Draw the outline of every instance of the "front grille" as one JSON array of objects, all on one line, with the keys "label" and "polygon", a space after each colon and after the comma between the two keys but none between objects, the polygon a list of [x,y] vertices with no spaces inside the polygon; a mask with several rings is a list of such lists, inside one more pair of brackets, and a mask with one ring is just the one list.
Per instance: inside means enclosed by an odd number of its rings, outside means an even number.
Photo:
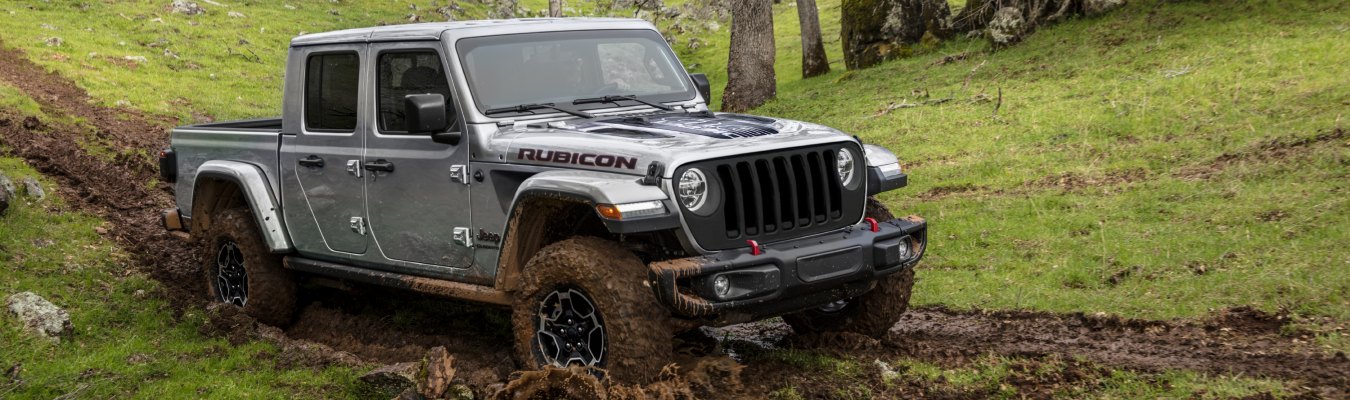
[{"label": "front grille", "polygon": [[[747,239],[766,243],[824,232],[855,223],[861,216],[865,193],[862,182],[864,180],[859,149],[853,143],[838,143],[829,145],[756,154],[693,163],[676,171],[676,178],[689,168],[699,167],[709,178],[710,201],[719,201],[719,206],[709,215],[699,215],[684,209],[689,229],[698,243],[705,249],[716,250],[745,247]],[[835,167],[837,152],[847,145],[855,155],[855,175],[849,186],[844,186]]]}]

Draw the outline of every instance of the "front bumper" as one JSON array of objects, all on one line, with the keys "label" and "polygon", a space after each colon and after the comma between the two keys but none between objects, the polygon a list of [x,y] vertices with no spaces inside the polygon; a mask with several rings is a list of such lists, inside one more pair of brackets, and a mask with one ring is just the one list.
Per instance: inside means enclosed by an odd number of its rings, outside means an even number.
[{"label": "front bumper", "polygon": [[[820,235],[759,245],[760,255],[752,247],[722,251],[714,255],[661,261],[648,264],[650,279],[657,297],[679,316],[700,319],[712,324],[732,324],[776,316],[815,307],[835,301],[860,295],[870,290],[877,279],[913,267],[922,257],[926,248],[926,223],[921,217],[911,217],[878,222],[874,233],[871,221]],[[714,282],[719,275],[726,278],[723,294],[719,296]]]}]

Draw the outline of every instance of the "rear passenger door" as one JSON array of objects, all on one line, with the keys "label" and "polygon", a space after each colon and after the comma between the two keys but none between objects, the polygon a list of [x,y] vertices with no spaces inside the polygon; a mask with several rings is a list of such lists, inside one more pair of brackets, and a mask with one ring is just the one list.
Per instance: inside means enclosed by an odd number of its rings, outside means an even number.
[{"label": "rear passenger door", "polygon": [[302,83],[302,127],[293,140],[286,141],[281,152],[282,173],[295,180],[301,190],[287,190],[285,214],[293,233],[303,232],[317,224],[318,235],[293,234],[297,250],[308,255],[346,257],[365,253],[367,249],[368,226],[363,183],[364,172],[359,166],[364,147],[364,133],[360,127],[367,123],[361,113],[367,85],[362,82],[362,66],[367,44],[342,44],[316,47],[301,55],[305,65],[300,79],[293,81]]},{"label": "rear passenger door", "polygon": [[446,99],[448,131],[463,131],[457,100],[450,88],[444,54],[439,42],[373,43],[370,48],[371,60],[367,64],[373,71],[374,122],[367,127],[364,166],[368,167],[366,182],[367,203],[373,237],[380,252],[389,260],[405,262],[399,264],[415,273],[445,274],[448,268],[467,268],[473,265],[473,253],[467,242],[455,240],[456,229],[463,238],[471,225],[467,136],[457,146],[433,142],[430,134],[409,134],[405,127],[404,96],[416,94],[441,94]]}]

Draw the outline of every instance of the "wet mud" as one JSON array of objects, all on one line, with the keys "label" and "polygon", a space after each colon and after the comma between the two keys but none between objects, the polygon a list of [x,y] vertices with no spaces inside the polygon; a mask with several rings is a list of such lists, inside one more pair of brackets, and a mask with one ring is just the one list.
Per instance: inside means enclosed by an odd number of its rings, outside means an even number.
[{"label": "wet mud", "polygon": [[[959,311],[936,307],[913,308],[882,340],[847,334],[795,335],[779,320],[700,331],[677,338],[674,361],[656,380],[639,385],[604,379],[605,373],[578,369],[518,372],[512,358],[510,313],[502,309],[470,305],[377,288],[356,287],[354,291],[306,286],[296,320],[284,329],[262,325],[243,315],[216,307],[208,308],[210,322],[200,330],[235,341],[262,340],[278,344],[278,353],[261,355],[284,365],[319,367],[336,364],[367,367],[420,360],[433,347],[445,346],[455,358],[459,376],[481,399],[584,398],[626,399],[759,398],[785,387],[794,387],[806,398],[862,396],[862,390],[872,397],[983,398],[1007,393],[921,379],[885,363],[886,359],[909,358],[945,365],[964,365],[992,355],[1013,359],[1006,386],[1020,397],[1045,398],[1066,387],[1090,386],[1115,368],[1149,372],[1177,369],[1285,380],[1302,396],[1346,399],[1350,364],[1344,354],[1329,354],[1300,337],[1284,317],[1242,308],[1227,310],[1201,321],[1139,321],[1100,315]],[[58,192],[70,207],[102,217],[111,225],[104,235],[130,252],[142,272],[162,283],[162,293],[178,310],[207,308],[202,281],[188,243],[160,228],[159,211],[172,206],[171,188],[165,184],[146,186],[158,176],[152,155],[167,144],[169,122],[128,110],[97,107],[85,92],[70,81],[33,64],[21,52],[0,46],[0,80],[31,95],[49,116],[78,117],[43,120],[0,109],[0,143],[9,155],[19,157],[62,186]],[[758,353],[779,350],[805,351],[858,361],[867,368],[852,383]],[[114,156],[90,154],[82,145],[91,143],[113,150]]]}]

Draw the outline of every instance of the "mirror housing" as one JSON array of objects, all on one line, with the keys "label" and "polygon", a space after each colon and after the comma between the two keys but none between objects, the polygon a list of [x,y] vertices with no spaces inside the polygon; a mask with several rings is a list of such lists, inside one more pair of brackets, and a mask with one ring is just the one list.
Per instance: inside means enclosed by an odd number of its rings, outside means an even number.
[{"label": "mirror housing", "polygon": [[706,75],[701,73],[695,73],[689,75],[701,96],[704,98],[705,103],[710,104],[712,103],[710,82]]},{"label": "mirror housing", "polygon": [[441,132],[447,128],[446,107],[444,96],[437,94],[417,94],[405,96],[404,102],[406,131],[411,134],[421,134]]}]

